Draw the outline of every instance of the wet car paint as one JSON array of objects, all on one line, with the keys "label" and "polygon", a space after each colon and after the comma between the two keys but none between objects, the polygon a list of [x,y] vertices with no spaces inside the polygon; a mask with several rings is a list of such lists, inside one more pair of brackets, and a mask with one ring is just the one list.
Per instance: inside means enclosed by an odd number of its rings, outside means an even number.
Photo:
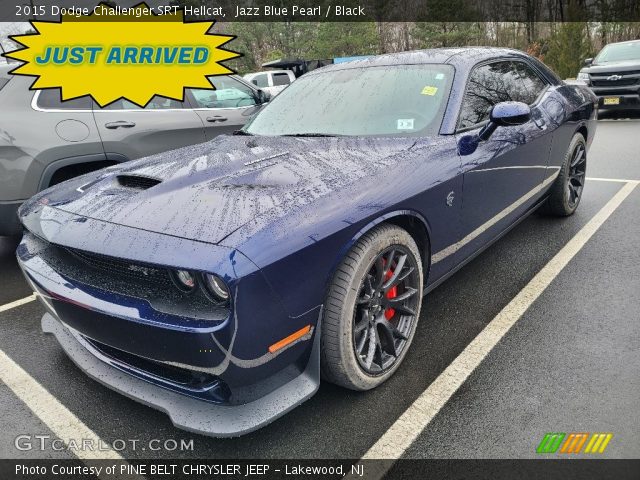
[{"label": "wet car paint", "polygon": [[[308,324],[318,330],[326,287],[338,262],[361,235],[384,220],[410,226],[417,234],[424,233],[423,252],[429,272],[428,285],[433,286],[502,233],[541,201],[559,169],[572,134],[584,127],[590,144],[594,133],[594,102],[587,92],[558,83],[551,85],[540,103],[537,119],[545,123],[498,129],[495,135],[470,155],[459,154],[459,139],[475,132],[453,135],[452,127],[470,67],[489,58],[524,57],[513,51],[485,49],[465,55],[463,50],[402,54],[363,61],[369,63],[450,61],[457,71],[440,135],[431,137],[294,138],[237,136],[220,137],[208,143],[157,155],[81,177],[37,195],[20,209],[21,219],[28,230],[50,243],[126,260],[219,274],[228,283],[233,299],[228,317],[212,331],[197,330],[187,335],[205,335],[193,340],[193,352],[184,351],[193,336],[174,343],[169,332],[188,330],[189,319],[171,318],[170,323],[139,331],[126,325],[146,324],[139,314],[126,316],[116,332],[89,327],[90,317],[66,312],[76,331],[89,331],[98,340],[122,350],[191,369],[205,369],[225,381],[238,403],[257,399],[302,373],[310,357],[313,333],[276,355],[268,356],[268,347]],[[87,287],[65,277],[51,283],[52,275],[41,274],[46,268],[35,263],[38,253],[30,249],[26,238],[17,251],[26,275],[46,297],[70,283],[72,292],[51,301],[60,307],[76,297],[73,290],[89,294]],[[126,189],[117,178],[123,175],[147,177],[160,182],[147,190]],[[110,306],[97,313],[111,315],[123,302],[104,285],[100,294]],[[195,353],[203,349],[213,351],[207,358]]]}]

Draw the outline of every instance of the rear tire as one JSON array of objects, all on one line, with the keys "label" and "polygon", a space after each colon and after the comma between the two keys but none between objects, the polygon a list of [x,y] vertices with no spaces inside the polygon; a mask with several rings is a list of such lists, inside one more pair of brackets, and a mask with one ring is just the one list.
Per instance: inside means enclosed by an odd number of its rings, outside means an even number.
[{"label": "rear tire", "polygon": [[322,375],[325,380],[353,390],[369,390],[386,381],[398,368],[405,356],[413,339],[422,304],[423,274],[421,256],[416,243],[408,232],[394,225],[383,224],[364,234],[345,256],[336,271],[328,290],[322,326],[321,359]]},{"label": "rear tire", "polygon": [[582,134],[576,133],[572,139],[567,152],[559,174],[552,186],[550,190],[550,194],[544,206],[545,213],[555,216],[569,216],[573,214],[579,205],[585,183],[587,162],[586,153],[586,142]]}]

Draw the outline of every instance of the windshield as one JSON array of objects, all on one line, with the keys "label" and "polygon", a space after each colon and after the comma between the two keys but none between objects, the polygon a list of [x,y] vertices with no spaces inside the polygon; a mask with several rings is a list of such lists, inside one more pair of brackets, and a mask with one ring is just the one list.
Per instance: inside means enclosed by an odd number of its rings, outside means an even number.
[{"label": "windshield", "polygon": [[612,44],[605,46],[595,59],[595,63],[600,63],[615,62],[633,60],[640,60],[640,42],[628,42],[626,43]]},{"label": "windshield", "polygon": [[279,135],[341,135],[356,136],[389,135],[398,136],[434,134],[438,132],[447,100],[454,72],[452,65],[405,65],[353,68],[308,74],[297,80],[276,97],[245,127],[244,131],[251,134],[272,136]]}]

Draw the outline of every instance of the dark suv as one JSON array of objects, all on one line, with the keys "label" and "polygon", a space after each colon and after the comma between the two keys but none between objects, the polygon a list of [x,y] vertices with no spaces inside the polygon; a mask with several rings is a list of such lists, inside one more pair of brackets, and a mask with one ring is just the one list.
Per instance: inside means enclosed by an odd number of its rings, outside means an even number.
[{"label": "dark suv", "polygon": [[144,109],[121,99],[101,109],[87,97],[61,102],[59,89],[29,91],[32,77],[12,76],[8,73],[15,65],[0,65],[0,236],[19,233],[20,228],[16,212],[21,203],[43,189],[73,177],[121,162],[209,140],[220,134],[231,133],[241,127],[270,98],[268,94],[236,76],[222,76],[209,78],[216,90],[186,89],[184,102],[156,96]]},{"label": "dark suv", "polygon": [[587,83],[598,97],[599,101],[599,109],[606,112],[615,111],[640,111],[640,40],[607,44],[594,59],[589,58],[585,60],[585,66],[578,75],[578,79]]}]

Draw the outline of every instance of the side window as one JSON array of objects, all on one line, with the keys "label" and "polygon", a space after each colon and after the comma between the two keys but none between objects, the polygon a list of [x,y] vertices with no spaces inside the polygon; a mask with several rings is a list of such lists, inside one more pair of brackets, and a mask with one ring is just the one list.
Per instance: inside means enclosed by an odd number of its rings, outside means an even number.
[{"label": "side window", "polygon": [[289,85],[290,83],[289,75],[286,73],[274,73],[273,76],[273,82],[274,86],[276,86]]},{"label": "side window", "polygon": [[519,77],[523,86],[519,96],[518,101],[521,101],[530,105],[534,103],[547,86],[547,84],[530,66],[522,62],[514,62],[515,67]]},{"label": "side window", "polygon": [[[177,109],[185,108],[183,102],[159,96],[154,96],[144,109],[145,110]],[[125,99],[119,99],[103,108],[102,110],[142,110],[139,106]]]},{"label": "side window", "polygon": [[253,90],[248,86],[232,77],[227,76],[211,77],[209,79],[216,90],[200,89],[191,89],[190,93],[195,108],[238,108],[256,105],[256,99]]},{"label": "side window", "polygon": [[515,69],[510,61],[503,61],[479,66],[474,69],[469,78],[465,95],[461,109],[458,128],[467,128],[488,120],[491,109],[495,104],[505,101],[516,101],[518,94],[522,89],[522,84]]},{"label": "side window", "polygon": [[40,90],[37,99],[37,106],[42,109],[57,110],[90,110],[92,105],[91,98],[87,96],[65,101],[61,101],[61,94],[60,89],[48,89]]},{"label": "side window", "polygon": [[251,82],[259,88],[269,87],[268,79],[268,75],[266,74],[261,74],[254,76],[251,80]]}]

